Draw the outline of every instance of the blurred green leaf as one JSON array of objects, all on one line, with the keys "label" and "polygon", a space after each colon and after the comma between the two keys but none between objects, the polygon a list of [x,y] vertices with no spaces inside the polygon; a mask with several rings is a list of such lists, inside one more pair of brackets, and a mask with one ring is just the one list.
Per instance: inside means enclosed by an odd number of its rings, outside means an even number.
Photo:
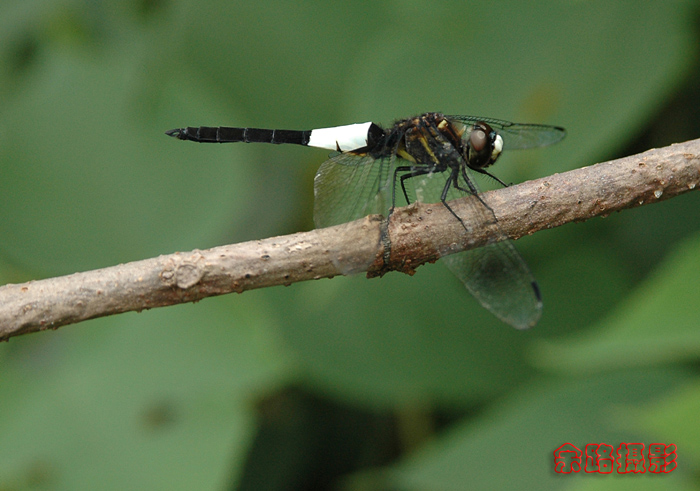
[{"label": "blurred green leaf", "polygon": [[[442,266],[423,267],[414,277],[395,274],[371,281],[358,277],[304,284],[281,299],[284,310],[301,319],[300,324],[291,324],[283,332],[288,346],[294,349],[308,372],[313,387],[370,407],[391,408],[400,405],[426,404],[469,405],[514,386],[532,374],[518,352],[534,333],[521,333],[500,323],[468,296],[461,283]],[[302,298],[315,298],[314,305],[304,304]],[[393,298],[387,298],[386,291],[392,292]]]},{"label": "blurred green leaf", "polygon": [[698,280],[697,272],[700,268],[700,234],[680,244],[669,258],[658,266],[654,274],[641,285],[610,315],[594,330],[557,339],[536,342],[532,352],[532,362],[542,367],[574,372],[608,370],[623,367],[647,366],[696,359],[700,353],[700,309],[697,302]]},{"label": "blurred green leaf", "polygon": [[682,452],[683,456],[679,461],[691,463],[697,469],[700,464],[700,429],[697,424],[697,416],[700,412],[700,384],[696,381],[692,381],[660,400],[651,402],[638,410],[633,416],[633,421],[641,428],[653,435],[658,439],[665,439],[677,445],[678,452]]},{"label": "blurred green leaf", "polygon": [[[235,223],[234,202],[240,207],[250,200],[244,178],[236,177],[250,169],[250,159],[239,158],[244,165],[228,165],[213,172],[210,165],[178,164],[178,158],[191,153],[193,149],[176,146],[163,133],[174,120],[146,118],[136,112],[138,81],[143,75],[137,59],[127,45],[121,53],[106,53],[101,60],[86,60],[67,53],[57,52],[45,60],[46,66],[21,98],[5,111],[0,149],[0,232],[3,250],[12,258],[26,264],[40,264],[44,270],[55,274],[99,267],[184,248],[213,245],[225,227]],[[246,147],[239,147],[232,151],[245,154]]]},{"label": "blurred green leaf", "polygon": [[[492,410],[470,421],[449,430],[423,449],[378,477],[386,481],[378,489],[432,489],[449,490],[536,489],[541,490],[572,489],[614,489],[622,475],[591,475],[584,472],[568,475],[554,473],[553,451],[568,441],[582,450],[588,443],[606,443],[617,447],[620,443],[629,441],[651,443],[649,434],[620,427],[618,420],[647,402],[658,399],[690,378],[682,372],[646,370],[613,373],[600,376],[542,381],[523,387]],[[635,485],[667,489],[692,489],[688,466],[680,466],[675,472],[661,476],[648,474],[634,475]]]},{"label": "blurred green leaf", "polygon": [[[189,305],[86,322],[83,329],[66,329],[53,333],[43,333],[16,340],[2,363],[0,438],[0,488],[24,488],[34,481],[48,489],[124,489],[128,488],[219,489],[236,476],[256,427],[251,401],[286,382],[291,366],[279,350],[260,312],[265,305],[247,301],[247,309],[230,309],[230,299],[208,299],[209,309],[200,309]],[[232,316],[236,319],[236,326],[230,326]]]}]

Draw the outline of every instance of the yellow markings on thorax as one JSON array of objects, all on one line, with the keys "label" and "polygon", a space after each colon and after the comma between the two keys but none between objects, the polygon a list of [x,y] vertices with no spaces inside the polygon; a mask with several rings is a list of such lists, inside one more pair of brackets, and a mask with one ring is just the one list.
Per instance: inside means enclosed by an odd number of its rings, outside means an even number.
[{"label": "yellow markings on thorax", "polygon": [[404,147],[403,146],[397,150],[397,155],[400,157],[413,163],[417,163],[414,157],[407,153]]}]

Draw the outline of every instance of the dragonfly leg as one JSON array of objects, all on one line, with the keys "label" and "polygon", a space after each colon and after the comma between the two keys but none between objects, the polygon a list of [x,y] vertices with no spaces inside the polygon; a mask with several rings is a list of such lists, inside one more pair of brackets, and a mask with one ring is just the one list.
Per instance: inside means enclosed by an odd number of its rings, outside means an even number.
[{"label": "dragonfly leg", "polygon": [[392,209],[395,205],[395,199],[396,179],[399,172],[408,172],[400,176],[400,182],[403,193],[407,204],[411,204],[405,185],[405,180],[423,175],[430,174],[434,170],[430,168],[421,169],[417,169],[411,166],[400,166],[395,169],[394,176],[394,181],[392,193]]},{"label": "dragonfly leg", "polygon": [[[477,197],[477,198],[491,213],[494,217],[495,222],[495,214],[492,209],[481,197],[478,190],[471,181],[468,177],[466,173],[466,167],[462,167],[461,170],[462,176],[464,180],[469,188],[468,190],[463,188],[459,186],[457,177],[453,180],[455,188],[460,190],[471,194]],[[494,177],[494,179],[498,179]]]},{"label": "dragonfly leg", "polygon": [[503,186],[504,187],[509,187],[510,185],[504,182],[494,175],[483,169],[469,167],[476,172],[480,173],[489,177],[493,179]]},{"label": "dragonfly leg", "polygon": [[[454,168],[451,173],[446,182],[442,192],[440,199],[442,203],[448,210],[459,222],[468,233],[469,231],[462,219],[456,213],[447,203],[447,195],[451,186],[454,184],[454,187],[465,192],[469,192],[469,191],[459,187],[458,182],[459,170],[458,168]],[[471,183],[467,180],[469,186],[472,187]],[[478,196],[478,194],[474,193],[473,194]]]}]

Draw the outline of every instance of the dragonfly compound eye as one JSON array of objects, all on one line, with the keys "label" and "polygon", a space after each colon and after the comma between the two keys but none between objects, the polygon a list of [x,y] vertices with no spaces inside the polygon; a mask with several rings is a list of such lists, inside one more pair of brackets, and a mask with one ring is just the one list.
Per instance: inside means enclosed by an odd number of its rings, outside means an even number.
[{"label": "dragonfly compound eye", "polygon": [[470,144],[473,150],[479,153],[483,151],[486,146],[489,142],[488,138],[485,131],[481,128],[477,128],[472,131],[470,138]]}]

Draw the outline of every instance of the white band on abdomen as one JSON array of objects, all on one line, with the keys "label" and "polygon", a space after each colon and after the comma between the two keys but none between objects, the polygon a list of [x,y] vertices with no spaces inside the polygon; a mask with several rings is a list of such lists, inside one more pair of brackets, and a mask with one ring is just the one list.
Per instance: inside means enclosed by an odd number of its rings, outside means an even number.
[{"label": "white band on abdomen", "polygon": [[328,128],[321,128],[312,130],[308,145],[314,147],[332,150],[350,151],[366,146],[368,133],[371,122],[354,124]]}]

